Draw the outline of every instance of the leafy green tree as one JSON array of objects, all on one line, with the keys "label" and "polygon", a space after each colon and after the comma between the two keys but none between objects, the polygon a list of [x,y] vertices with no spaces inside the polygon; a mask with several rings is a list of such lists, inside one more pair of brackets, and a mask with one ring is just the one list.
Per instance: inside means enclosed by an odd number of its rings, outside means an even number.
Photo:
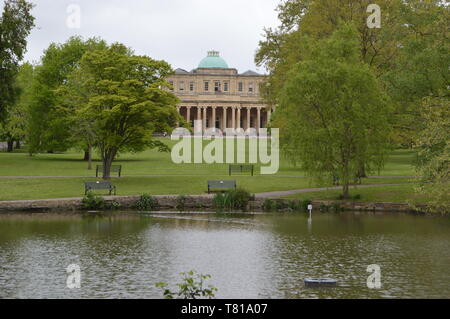
[{"label": "leafy green tree", "polygon": [[24,140],[26,135],[26,130],[28,122],[28,107],[30,99],[30,90],[33,77],[33,66],[28,63],[24,63],[20,68],[15,82],[15,86],[17,93],[16,101],[8,106],[5,120],[0,125],[0,138],[8,143],[8,152],[12,152],[14,142],[16,142],[16,147],[20,148],[20,142]]},{"label": "leafy green tree", "polygon": [[450,108],[450,103],[447,95],[439,97],[428,97],[423,100],[421,115],[425,128],[420,134],[417,143],[419,150],[418,172],[421,177],[420,182],[420,186],[417,190],[420,195],[421,200],[427,204],[430,211],[438,213],[450,213]]},{"label": "leafy green tree", "polygon": [[[168,151],[166,145],[152,138],[153,133],[157,131],[168,131],[175,126],[179,118],[176,108],[178,100],[173,94],[163,89],[169,85],[165,79],[172,71],[170,65],[163,61],[157,61],[145,56],[135,56],[124,45],[114,44],[107,49],[86,52],[79,64],[79,69],[75,70],[77,74],[69,78],[68,87],[79,87],[80,100],[86,99],[87,103],[78,106],[75,111],[75,123],[89,123],[93,143],[100,151],[104,168],[103,177],[109,180],[111,166],[119,152],[126,151],[138,152],[148,148],[157,148],[161,151]],[[72,81],[78,82],[73,85]]]},{"label": "leafy green tree", "polygon": [[[316,41],[329,37],[337,28],[340,23],[354,23],[358,32],[357,37],[360,44],[360,60],[368,64],[377,77],[382,80],[391,98],[391,103],[396,107],[390,123],[393,127],[392,142],[411,147],[415,137],[420,130],[420,100],[430,92],[448,86],[448,64],[450,51],[448,37],[449,6],[438,0],[382,0],[374,2],[370,0],[288,0],[282,2],[278,7],[280,27],[276,29],[265,29],[265,40],[260,42],[256,57],[257,64],[266,67],[270,73],[266,84],[260,89],[266,101],[269,105],[278,105],[279,96],[292,65],[309,58],[310,46]],[[381,28],[367,28],[367,6],[372,3],[378,4],[381,9]]]},{"label": "leafy green tree", "polygon": [[15,80],[19,67],[19,63],[23,58],[26,48],[27,43],[26,39],[34,26],[34,18],[31,14],[32,4],[24,0],[6,0],[4,3],[2,16],[0,18],[0,122],[4,117],[5,113],[8,106],[14,103],[17,97],[17,93],[15,89]]},{"label": "leafy green tree", "polygon": [[449,7],[443,6],[441,2],[432,0],[427,1],[407,0],[402,8],[401,22],[404,30],[395,64],[389,71],[385,72],[382,76],[389,94],[396,105],[396,111],[392,121],[396,133],[394,137],[396,143],[410,147],[414,144],[423,126],[421,111],[423,98],[431,96],[437,97],[450,86],[450,69],[449,65],[450,57],[449,25],[450,17]]},{"label": "leafy green tree", "polygon": [[388,144],[390,131],[388,122],[389,108],[384,94],[375,76],[368,65],[360,61],[360,44],[357,39],[357,30],[351,25],[343,25],[328,39],[320,41],[317,46],[311,49],[310,58],[296,64],[287,75],[285,84],[279,98],[279,104],[274,118],[275,124],[284,128],[281,132],[282,147],[289,157],[300,164],[303,169],[316,179],[323,180],[337,174],[343,185],[343,198],[349,198],[349,185],[358,176],[361,162],[364,162],[369,170],[382,167]]},{"label": "leafy green tree", "polygon": [[106,48],[106,42],[100,39],[94,38],[85,41],[80,37],[73,37],[63,44],[51,44],[45,52],[40,65],[37,66],[33,83],[32,88],[30,107],[30,120],[28,128],[28,140],[30,153],[46,151],[65,151],[74,144],[70,124],[71,114],[72,110],[60,106],[58,100],[57,91],[61,86],[68,81],[69,74],[79,65],[79,61],[86,52],[97,49]]}]

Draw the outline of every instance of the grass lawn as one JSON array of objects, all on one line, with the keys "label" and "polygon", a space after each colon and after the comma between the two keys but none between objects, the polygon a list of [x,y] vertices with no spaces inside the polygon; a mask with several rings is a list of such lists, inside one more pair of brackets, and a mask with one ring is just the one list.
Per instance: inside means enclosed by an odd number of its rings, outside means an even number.
[{"label": "grass lawn", "polygon": [[[361,202],[382,202],[405,203],[409,201],[416,201],[420,202],[420,200],[414,192],[414,188],[417,185],[411,184],[406,184],[399,186],[385,186],[354,189],[356,188],[351,188],[351,195],[353,196],[358,194],[362,198],[352,201]],[[329,190],[325,191],[306,193],[288,196],[285,198],[304,200],[337,200],[342,192],[337,190]]]},{"label": "grass lawn", "polygon": [[[185,164],[177,165],[172,162],[170,153],[160,153],[155,150],[150,150],[137,154],[121,154],[115,163],[123,166],[123,179],[113,179],[113,184],[117,186],[118,195],[137,195],[145,193],[162,195],[167,194],[200,194],[205,192],[207,180],[216,179],[229,179],[238,180],[238,187],[243,187],[254,193],[308,188],[319,186],[302,177],[306,174],[281,157],[280,169],[277,175],[259,176],[259,165],[255,165],[257,177],[228,177],[228,164]],[[82,160],[83,156],[82,152],[76,151],[71,151],[61,154],[38,154],[31,157],[24,152],[8,153],[0,153],[0,200],[14,200],[47,198],[78,197],[84,194],[83,181],[95,180],[95,170],[87,171],[87,163]],[[411,180],[399,177],[415,175],[412,164],[415,152],[400,150],[392,152],[385,168],[380,172],[380,176],[391,176],[387,178],[378,178],[364,179],[363,184],[394,184],[411,182]],[[168,146],[173,146],[174,142],[166,139]],[[30,176],[35,178],[20,179],[14,176],[26,177]],[[53,176],[62,178],[39,178],[37,177]],[[98,164],[99,159],[94,157],[97,161],[94,165]]]},{"label": "grass lawn", "polygon": [[[78,151],[71,151],[63,154],[38,154],[31,157],[24,153],[0,153],[0,176],[93,176],[95,171],[87,171],[87,163],[82,160],[83,154]],[[178,165],[172,162],[170,153],[160,153],[155,150],[149,150],[144,152],[136,154],[121,154],[115,163],[123,165],[123,174],[128,175],[225,175],[228,173],[228,164],[186,164]],[[415,174],[413,165],[412,165],[415,155],[414,151],[402,150],[396,150],[390,155],[384,169],[380,172],[379,176],[414,176]],[[306,175],[286,159],[282,157],[280,160],[280,169],[277,175],[289,175],[299,176]],[[168,139],[164,140],[169,146],[173,146],[174,142]],[[259,165],[256,165],[256,172],[259,173]],[[94,156],[94,160],[100,161],[98,156]],[[377,171],[374,175],[378,175]]]}]

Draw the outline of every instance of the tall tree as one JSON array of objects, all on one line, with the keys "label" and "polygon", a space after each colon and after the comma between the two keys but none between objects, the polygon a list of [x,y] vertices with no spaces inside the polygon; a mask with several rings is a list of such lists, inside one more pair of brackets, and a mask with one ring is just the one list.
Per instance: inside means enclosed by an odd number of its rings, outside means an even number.
[{"label": "tall tree", "polygon": [[[409,146],[413,144],[414,136],[420,129],[419,104],[423,93],[433,86],[435,90],[438,84],[435,80],[444,73],[449,73],[448,63],[449,59],[448,39],[449,7],[439,0],[381,0],[375,2],[381,7],[381,28],[368,28],[367,19],[369,15],[367,11],[368,5],[374,2],[370,0],[288,0],[282,2],[278,8],[281,25],[276,29],[265,29],[265,40],[260,42],[256,57],[257,64],[265,66],[270,72],[267,85],[263,86],[261,90],[267,103],[275,105],[279,102],[278,96],[284,84],[288,72],[293,64],[308,58],[308,43],[329,37],[337,28],[340,22],[353,23],[358,31],[357,37],[360,43],[360,59],[369,65],[378,78],[382,79],[389,92],[396,110],[391,119],[391,124],[394,128],[393,142]],[[411,85],[415,81],[419,86]],[[427,82],[426,77],[432,80]],[[446,82],[439,80],[441,84]]]},{"label": "tall tree", "polygon": [[56,92],[63,84],[67,82],[69,74],[77,67],[82,56],[88,51],[104,48],[107,46],[106,42],[100,39],[96,38],[89,39],[85,41],[80,37],[73,37],[63,44],[51,44],[45,52],[40,65],[37,66],[32,87],[30,110],[30,122],[28,128],[28,140],[30,153],[46,151],[64,151],[73,145],[72,135],[70,128],[70,110],[59,107]]},{"label": "tall tree", "polygon": [[284,128],[281,132],[282,147],[289,157],[300,164],[309,175],[319,180],[338,175],[343,185],[343,198],[349,198],[349,185],[358,175],[361,161],[367,164],[367,169],[380,168],[383,163],[389,140],[389,108],[379,83],[368,65],[360,61],[360,44],[357,39],[357,29],[351,25],[343,25],[329,39],[321,40],[317,45],[312,47],[307,59],[294,65],[288,74],[279,98],[280,102],[274,117],[275,125]]},{"label": "tall tree", "polygon": [[402,17],[401,21],[404,27],[403,37],[399,43],[399,54],[393,67],[383,74],[382,78],[386,84],[388,92],[397,106],[393,124],[395,129],[395,142],[411,147],[415,142],[423,126],[423,119],[421,115],[422,102],[424,98],[429,96],[438,97],[450,86],[450,7],[442,5],[442,2],[434,0],[423,1],[413,0],[407,0],[402,8]]},{"label": "tall tree", "polygon": [[12,152],[15,141],[16,147],[20,147],[20,143],[25,140],[28,121],[28,110],[30,99],[30,92],[34,69],[32,65],[28,63],[24,63],[20,67],[18,74],[15,81],[15,90],[17,91],[16,95],[18,96],[14,102],[8,106],[5,120],[0,125],[0,137],[2,140],[6,140],[8,146],[6,151]]},{"label": "tall tree", "polygon": [[[172,71],[170,65],[163,61],[157,61],[145,56],[135,56],[123,45],[115,44],[107,49],[87,52],[80,61],[79,69],[73,71],[75,75],[69,77],[68,87],[78,87],[79,100],[87,100],[86,104],[79,105],[75,113],[75,122],[88,127],[93,144],[100,150],[104,168],[103,177],[109,180],[111,166],[119,152],[128,151],[138,152],[148,148],[157,148],[161,151],[168,151],[167,145],[151,138],[154,131],[168,131],[175,126],[179,118],[176,108],[178,100],[173,94],[161,88],[169,86],[165,79]],[[69,94],[73,95],[74,91],[66,90]]]},{"label": "tall tree", "polygon": [[428,97],[423,100],[421,116],[425,129],[421,131],[417,143],[419,150],[418,170],[420,177],[420,186],[417,191],[421,196],[421,202],[427,204],[430,211],[438,213],[450,213],[450,108],[450,103],[447,95],[439,97]]},{"label": "tall tree", "polygon": [[34,18],[31,14],[32,4],[24,0],[6,0],[4,3],[2,16],[0,18],[0,120],[4,119],[7,106],[13,103],[16,98],[17,93],[14,87],[15,78],[19,67],[19,63],[23,58],[25,51],[26,53],[27,38],[34,25]]}]

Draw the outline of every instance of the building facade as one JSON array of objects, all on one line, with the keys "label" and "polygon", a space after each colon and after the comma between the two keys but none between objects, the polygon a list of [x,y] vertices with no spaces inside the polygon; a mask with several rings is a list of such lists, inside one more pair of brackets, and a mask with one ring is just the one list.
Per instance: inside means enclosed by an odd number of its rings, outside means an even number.
[{"label": "building facade", "polygon": [[[252,71],[239,74],[237,69],[229,68],[227,63],[222,59],[217,51],[209,51],[207,56],[200,63],[198,68],[189,72],[182,69],[177,69],[174,75],[167,79],[172,86],[173,92],[181,101],[177,109],[182,117],[194,127],[194,121],[202,121],[201,129],[219,129],[223,131],[227,129],[245,129],[253,128],[258,132],[263,128],[267,127],[271,117],[272,111],[260,101],[259,87],[265,76]],[[196,130],[200,129],[197,125]]]}]

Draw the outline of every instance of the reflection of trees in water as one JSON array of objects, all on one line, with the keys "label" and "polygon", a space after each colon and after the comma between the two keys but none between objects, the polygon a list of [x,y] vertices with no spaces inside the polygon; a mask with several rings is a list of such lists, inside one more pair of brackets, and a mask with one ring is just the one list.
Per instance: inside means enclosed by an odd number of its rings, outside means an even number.
[{"label": "reflection of trees in water", "polygon": [[41,236],[44,237],[57,237],[67,239],[74,236],[84,235],[88,237],[116,236],[120,236],[124,233],[140,232],[146,229],[151,222],[136,215],[113,214],[92,215],[68,214],[23,214],[4,216],[0,217],[0,244],[4,243],[11,240],[18,240],[22,238]]}]

